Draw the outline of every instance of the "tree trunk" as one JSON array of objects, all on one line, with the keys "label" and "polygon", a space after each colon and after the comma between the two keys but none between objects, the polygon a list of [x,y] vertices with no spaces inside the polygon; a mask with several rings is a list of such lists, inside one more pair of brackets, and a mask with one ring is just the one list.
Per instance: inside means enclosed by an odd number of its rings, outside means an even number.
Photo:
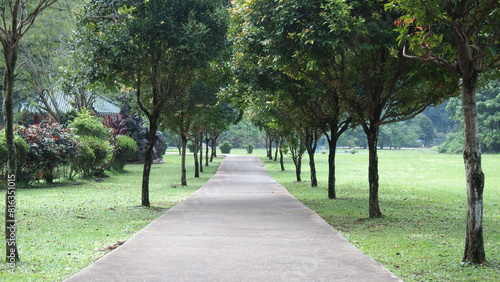
[{"label": "tree trunk", "polygon": [[193,147],[194,165],[195,166],[194,169],[195,171],[194,176],[195,178],[199,178],[200,176],[200,165],[198,157],[199,145],[199,134],[197,133],[194,134]]},{"label": "tree trunk", "polygon": [[482,223],[483,213],[483,194],[485,178],[481,166],[481,151],[478,127],[478,122],[476,104],[476,92],[477,72],[470,78],[463,77],[462,82],[462,106],[464,121],[464,125],[465,143],[463,155],[466,173],[466,181],[468,206],[466,228],[466,236],[464,254],[462,263],[476,263],[480,264],[485,261],[485,257],[483,233]]},{"label": "tree trunk", "polygon": [[217,157],[216,151],[218,135],[219,137],[220,133],[219,131],[218,133],[214,134],[212,134],[212,150],[210,160],[210,162],[213,162],[213,158]]},{"label": "tree trunk", "polygon": [[268,133],[266,138],[267,144],[267,155],[268,159],[273,160],[272,149],[272,145],[273,141],[271,135],[269,134]]},{"label": "tree trunk", "polygon": [[280,148],[280,161],[281,171],[285,171],[284,160],[284,156],[283,152],[281,148],[281,145]]},{"label": "tree trunk", "polygon": [[200,133],[199,146],[199,171],[200,173],[204,172],[203,169],[203,133]]},{"label": "tree trunk", "polygon": [[206,142],[205,157],[205,166],[209,167],[209,144],[210,140],[208,134],[208,132],[206,132],[205,138]]},{"label": "tree trunk", "polygon": [[383,217],[379,207],[378,193],[379,187],[378,163],[377,146],[378,140],[379,126],[373,122],[368,126],[364,126],[364,130],[367,136],[368,145],[369,151],[369,166],[368,170],[369,186],[369,217],[374,218]]},{"label": "tree trunk", "polygon": [[142,187],[141,192],[142,206],[148,207],[150,206],[149,193],[149,183],[151,168],[153,161],[153,152],[156,139],[157,123],[157,115],[152,115],[150,122],[148,137],[148,145],[145,154]]},{"label": "tree trunk", "polygon": [[338,136],[335,131],[331,128],[329,136],[327,137],[329,146],[328,167],[328,195],[329,199],[336,199],[336,191],[335,184],[336,180],[335,173],[336,169],[335,165],[336,149],[336,145],[338,140]]},{"label": "tree trunk", "polygon": [[213,162],[213,158],[216,157],[216,142],[215,138],[212,138],[211,145],[211,151],[210,158],[210,162]]},{"label": "tree trunk", "polygon": [[14,264],[20,260],[17,247],[16,222],[15,216],[16,210],[16,182],[17,160],[17,155],[14,138],[13,100],[13,94],[15,74],[14,75],[15,66],[17,62],[17,45],[14,47],[4,45],[4,52],[5,64],[3,88],[3,113],[5,125],[5,133],[7,153],[7,189],[6,198],[5,227],[6,249],[6,259],[9,264]]},{"label": "tree trunk", "polygon": [[187,141],[187,137],[182,134],[181,135],[181,185],[183,186],[187,186],[187,180],[186,161],[186,153]]},{"label": "tree trunk", "polygon": [[310,173],[311,187],[316,187],[318,186],[316,170],[315,161],[315,153],[317,145],[317,133],[313,132],[313,130],[307,129],[306,130],[306,149],[308,153],[309,159]]},{"label": "tree trunk", "polygon": [[274,161],[276,162],[278,158],[278,153],[280,145],[282,142],[278,140],[283,139],[281,136],[280,138],[278,138],[275,142],[276,147],[274,157]]},{"label": "tree trunk", "polygon": [[296,157],[298,158],[294,158],[295,169],[296,173],[296,180],[297,182],[301,182],[301,168],[302,160],[301,156]]}]

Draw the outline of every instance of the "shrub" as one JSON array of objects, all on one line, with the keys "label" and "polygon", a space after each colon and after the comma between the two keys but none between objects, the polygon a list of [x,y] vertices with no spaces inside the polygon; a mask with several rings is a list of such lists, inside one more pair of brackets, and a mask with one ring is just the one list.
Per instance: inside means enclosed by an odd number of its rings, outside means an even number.
[{"label": "shrub", "polygon": [[87,143],[81,141],[78,156],[74,159],[71,165],[72,171],[76,174],[80,174],[84,178],[91,178],[94,172],[95,155],[93,151]]},{"label": "shrub", "polygon": [[254,149],[254,145],[252,144],[248,144],[246,147],[247,152],[248,154],[252,154],[252,153]]},{"label": "shrub", "polygon": [[43,123],[31,125],[19,132],[29,145],[29,151],[23,169],[28,175],[28,181],[40,178],[45,179],[48,183],[52,183],[55,177],[54,173],[54,169],[60,166],[68,164],[78,153],[79,145],[71,129],[66,129],[62,124],[56,123]]},{"label": "shrub", "polygon": [[96,137],[102,139],[106,139],[110,137],[110,133],[108,132],[108,128],[104,126],[104,124],[96,117],[91,115],[91,112],[87,109],[83,109],[77,116],[67,127],[76,129],[76,134],[80,136],[91,136]]},{"label": "shrub", "polygon": [[[22,181],[21,174],[21,170],[24,162],[30,149],[29,145],[19,134],[15,133],[14,140],[16,148],[17,156],[16,154],[17,162],[17,177],[18,181]],[[0,132],[0,155],[3,158],[0,158],[0,174],[6,168],[7,164],[7,149],[6,145],[5,132],[3,128]]]},{"label": "shrub", "polygon": [[440,145],[438,147],[438,152],[440,153],[459,154],[463,152],[464,144],[464,139],[463,132],[454,132],[456,133],[451,133],[446,136],[447,140]]},{"label": "shrub", "polygon": [[220,149],[222,154],[229,154],[231,150],[234,147],[226,141],[224,142],[220,145]]},{"label": "shrub", "polygon": [[115,139],[114,150],[114,154],[113,159],[111,164],[111,168],[115,170],[122,170],[124,167],[128,158],[129,158],[135,154],[138,148],[137,144],[131,137],[124,135],[120,135]]},{"label": "shrub", "polygon": [[79,174],[84,178],[89,178],[103,173],[106,165],[112,159],[113,153],[111,144],[107,141],[96,137],[90,136],[81,136],[78,138],[81,143],[80,152],[72,164],[72,168],[75,172]]}]

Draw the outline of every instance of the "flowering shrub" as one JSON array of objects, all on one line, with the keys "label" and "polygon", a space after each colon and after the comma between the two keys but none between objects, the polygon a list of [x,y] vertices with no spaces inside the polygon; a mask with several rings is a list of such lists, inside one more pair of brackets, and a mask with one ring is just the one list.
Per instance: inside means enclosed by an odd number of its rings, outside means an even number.
[{"label": "flowering shrub", "polygon": [[34,124],[21,130],[19,133],[28,144],[30,148],[24,165],[24,169],[30,177],[35,179],[40,178],[45,179],[48,183],[52,183],[54,178],[54,168],[67,164],[78,155],[79,145],[71,129],[66,129],[62,124],[55,123],[48,123]]}]

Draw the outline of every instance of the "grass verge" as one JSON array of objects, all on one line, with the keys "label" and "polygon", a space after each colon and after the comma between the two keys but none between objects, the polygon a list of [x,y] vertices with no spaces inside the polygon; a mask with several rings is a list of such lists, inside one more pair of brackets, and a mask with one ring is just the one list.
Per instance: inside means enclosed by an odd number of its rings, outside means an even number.
[{"label": "grass verge", "polygon": [[[216,158],[198,179],[194,179],[194,169],[189,165],[193,161],[188,160],[188,186],[184,187],[180,186],[180,156],[176,154],[168,154],[164,156],[165,164],[157,164],[152,167],[150,183],[150,192],[151,208],[140,207],[142,172],[143,165],[127,165],[122,173],[109,172],[110,177],[99,181],[85,182],[79,185],[70,185],[61,187],[17,189],[17,224],[19,252],[21,260],[14,272],[4,263],[0,264],[0,281],[59,281],[69,277],[105,254],[98,249],[121,240],[126,240],[177,203],[188,197],[209,179],[215,172],[222,158]],[[0,205],[0,216],[3,222],[5,207],[3,201]],[[1,259],[5,257],[5,250],[2,246]],[[0,234],[4,239],[5,234],[2,227]]]},{"label": "grass verge", "polygon": [[[319,187],[311,188],[309,182],[295,183],[294,166],[290,159],[286,158],[286,171],[280,171],[279,163],[262,158],[270,174],[282,184],[297,198],[320,215],[332,226],[357,247],[374,259],[388,268],[405,281],[500,281],[500,155],[483,155],[483,167],[486,177],[484,219],[484,226],[485,249],[488,261],[483,267],[461,265],[465,236],[466,200],[465,177],[462,155],[439,154],[429,150],[417,149],[413,150],[379,150],[380,182],[379,196],[381,209],[385,217],[372,220],[368,219],[368,190],[367,175],[368,155],[365,150],[357,154],[337,154],[337,200],[327,199],[327,155],[316,154],[318,173]],[[304,162],[302,179],[309,179],[308,163]]]}]

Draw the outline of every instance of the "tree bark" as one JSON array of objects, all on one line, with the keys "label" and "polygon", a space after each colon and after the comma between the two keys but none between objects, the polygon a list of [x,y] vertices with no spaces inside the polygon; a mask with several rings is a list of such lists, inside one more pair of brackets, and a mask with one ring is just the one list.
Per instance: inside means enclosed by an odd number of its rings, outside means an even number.
[{"label": "tree bark", "polygon": [[369,186],[369,217],[374,218],[383,217],[379,207],[379,202],[378,195],[379,185],[378,162],[377,146],[378,140],[379,127],[376,123],[372,123],[363,127],[367,136],[369,152],[369,166],[368,170]]},{"label": "tree bark", "polygon": [[306,149],[308,153],[309,159],[310,173],[311,187],[316,187],[318,186],[316,170],[315,161],[315,153],[317,146],[317,135],[318,135],[314,130],[306,129]]},{"label": "tree bark", "polygon": [[5,125],[5,131],[7,154],[7,178],[11,181],[8,181],[6,197],[5,227],[6,249],[6,259],[9,263],[13,262],[14,263],[20,260],[17,247],[16,222],[16,201],[15,197],[16,193],[16,184],[17,158],[17,154],[15,145],[14,134],[13,103],[13,98],[15,73],[15,68],[17,61],[18,54],[17,53],[18,47],[5,46],[5,42],[3,48],[4,48],[5,68],[3,86],[3,113]]},{"label": "tree bark", "polygon": [[481,165],[481,152],[476,104],[476,94],[477,72],[470,77],[463,77],[462,82],[462,106],[464,121],[464,131],[465,139],[463,155],[466,173],[467,199],[468,205],[466,227],[466,236],[464,254],[462,261],[464,263],[483,263],[486,259],[484,248],[484,243],[482,222],[483,214],[483,196],[485,177]]},{"label": "tree bark", "polygon": [[203,133],[200,133],[199,138],[200,136],[199,143],[199,172],[202,173],[203,171],[203,138]]},{"label": "tree bark", "polygon": [[335,172],[336,170],[335,163],[336,151],[336,147],[338,139],[336,132],[334,132],[334,129],[330,129],[330,133],[327,137],[329,147],[328,164],[328,198],[331,199],[336,199],[336,190],[335,186],[336,180]]},{"label": "tree bark", "polygon": [[141,205],[146,207],[150,207],[149,190],[149,184],[151,168],[153,161],[153,152],[156,139],[156,132],[158,127],[157,124],[157,119],[158,121],[157,115],[152,115],[150,121],[149,131],[148,136],[148,145],[145,154],[142,185],[141,194]]},{"label": "tree bark", "polygon": [[301,182],[301,169],[302,161],[301,157],[296,158],[298,159],[294,159],[295,168],[296,174],[296,180],[297,182]]},{"label": "tree bark", "polygon": [[200,165],[198,157],[199,145],[199,134],[197,133],[194,134],[193,147],[194,165],[195,166],[194,170],[195,170],[194,176],[195,178],[199,178],[200,176]]},{"label": "tree bark", "polygon": [[212,144],[212,150],[210,158],[210,162],[213,162],[213,158],[217,157],[216,149],[217,145],[217,141],[218,137],[220,134],[220,132],[216,132],[211,134]]},{"label": "tree bark", "polygon": [[205,138],[206,142],[205,157],[205,166],[209,167],[209,144],[210,140],[208,134],[208,132],[206,132]]},{"label": "tree bark", "polygon": [[187,180],[186,161],[186,153],[187,141],[187,137],[182,134],[181,135],[181,179],[181,185],[183,186],[187,186]]},{"label": "tree bark", "polygon": [[282,148],[281,150],[281,145],[280,148],[280,161],[281,171],[285,171],[284,160],[284,156]]},{"label": "tree bark", "polygon": [[274,161],[276,162],[278,158],[278,153],[280,145],[282,142],[278,140],[282,139],[282,137],[281,137],[277,139],[276,138],[275,143],[276,147],[274,157]]},{"label": "tree bark", "polygon": [[272,147],[273,140],[270,134],[268,133],[266,137],[267,145],[267,155],[268,159],[273,160]]}]

